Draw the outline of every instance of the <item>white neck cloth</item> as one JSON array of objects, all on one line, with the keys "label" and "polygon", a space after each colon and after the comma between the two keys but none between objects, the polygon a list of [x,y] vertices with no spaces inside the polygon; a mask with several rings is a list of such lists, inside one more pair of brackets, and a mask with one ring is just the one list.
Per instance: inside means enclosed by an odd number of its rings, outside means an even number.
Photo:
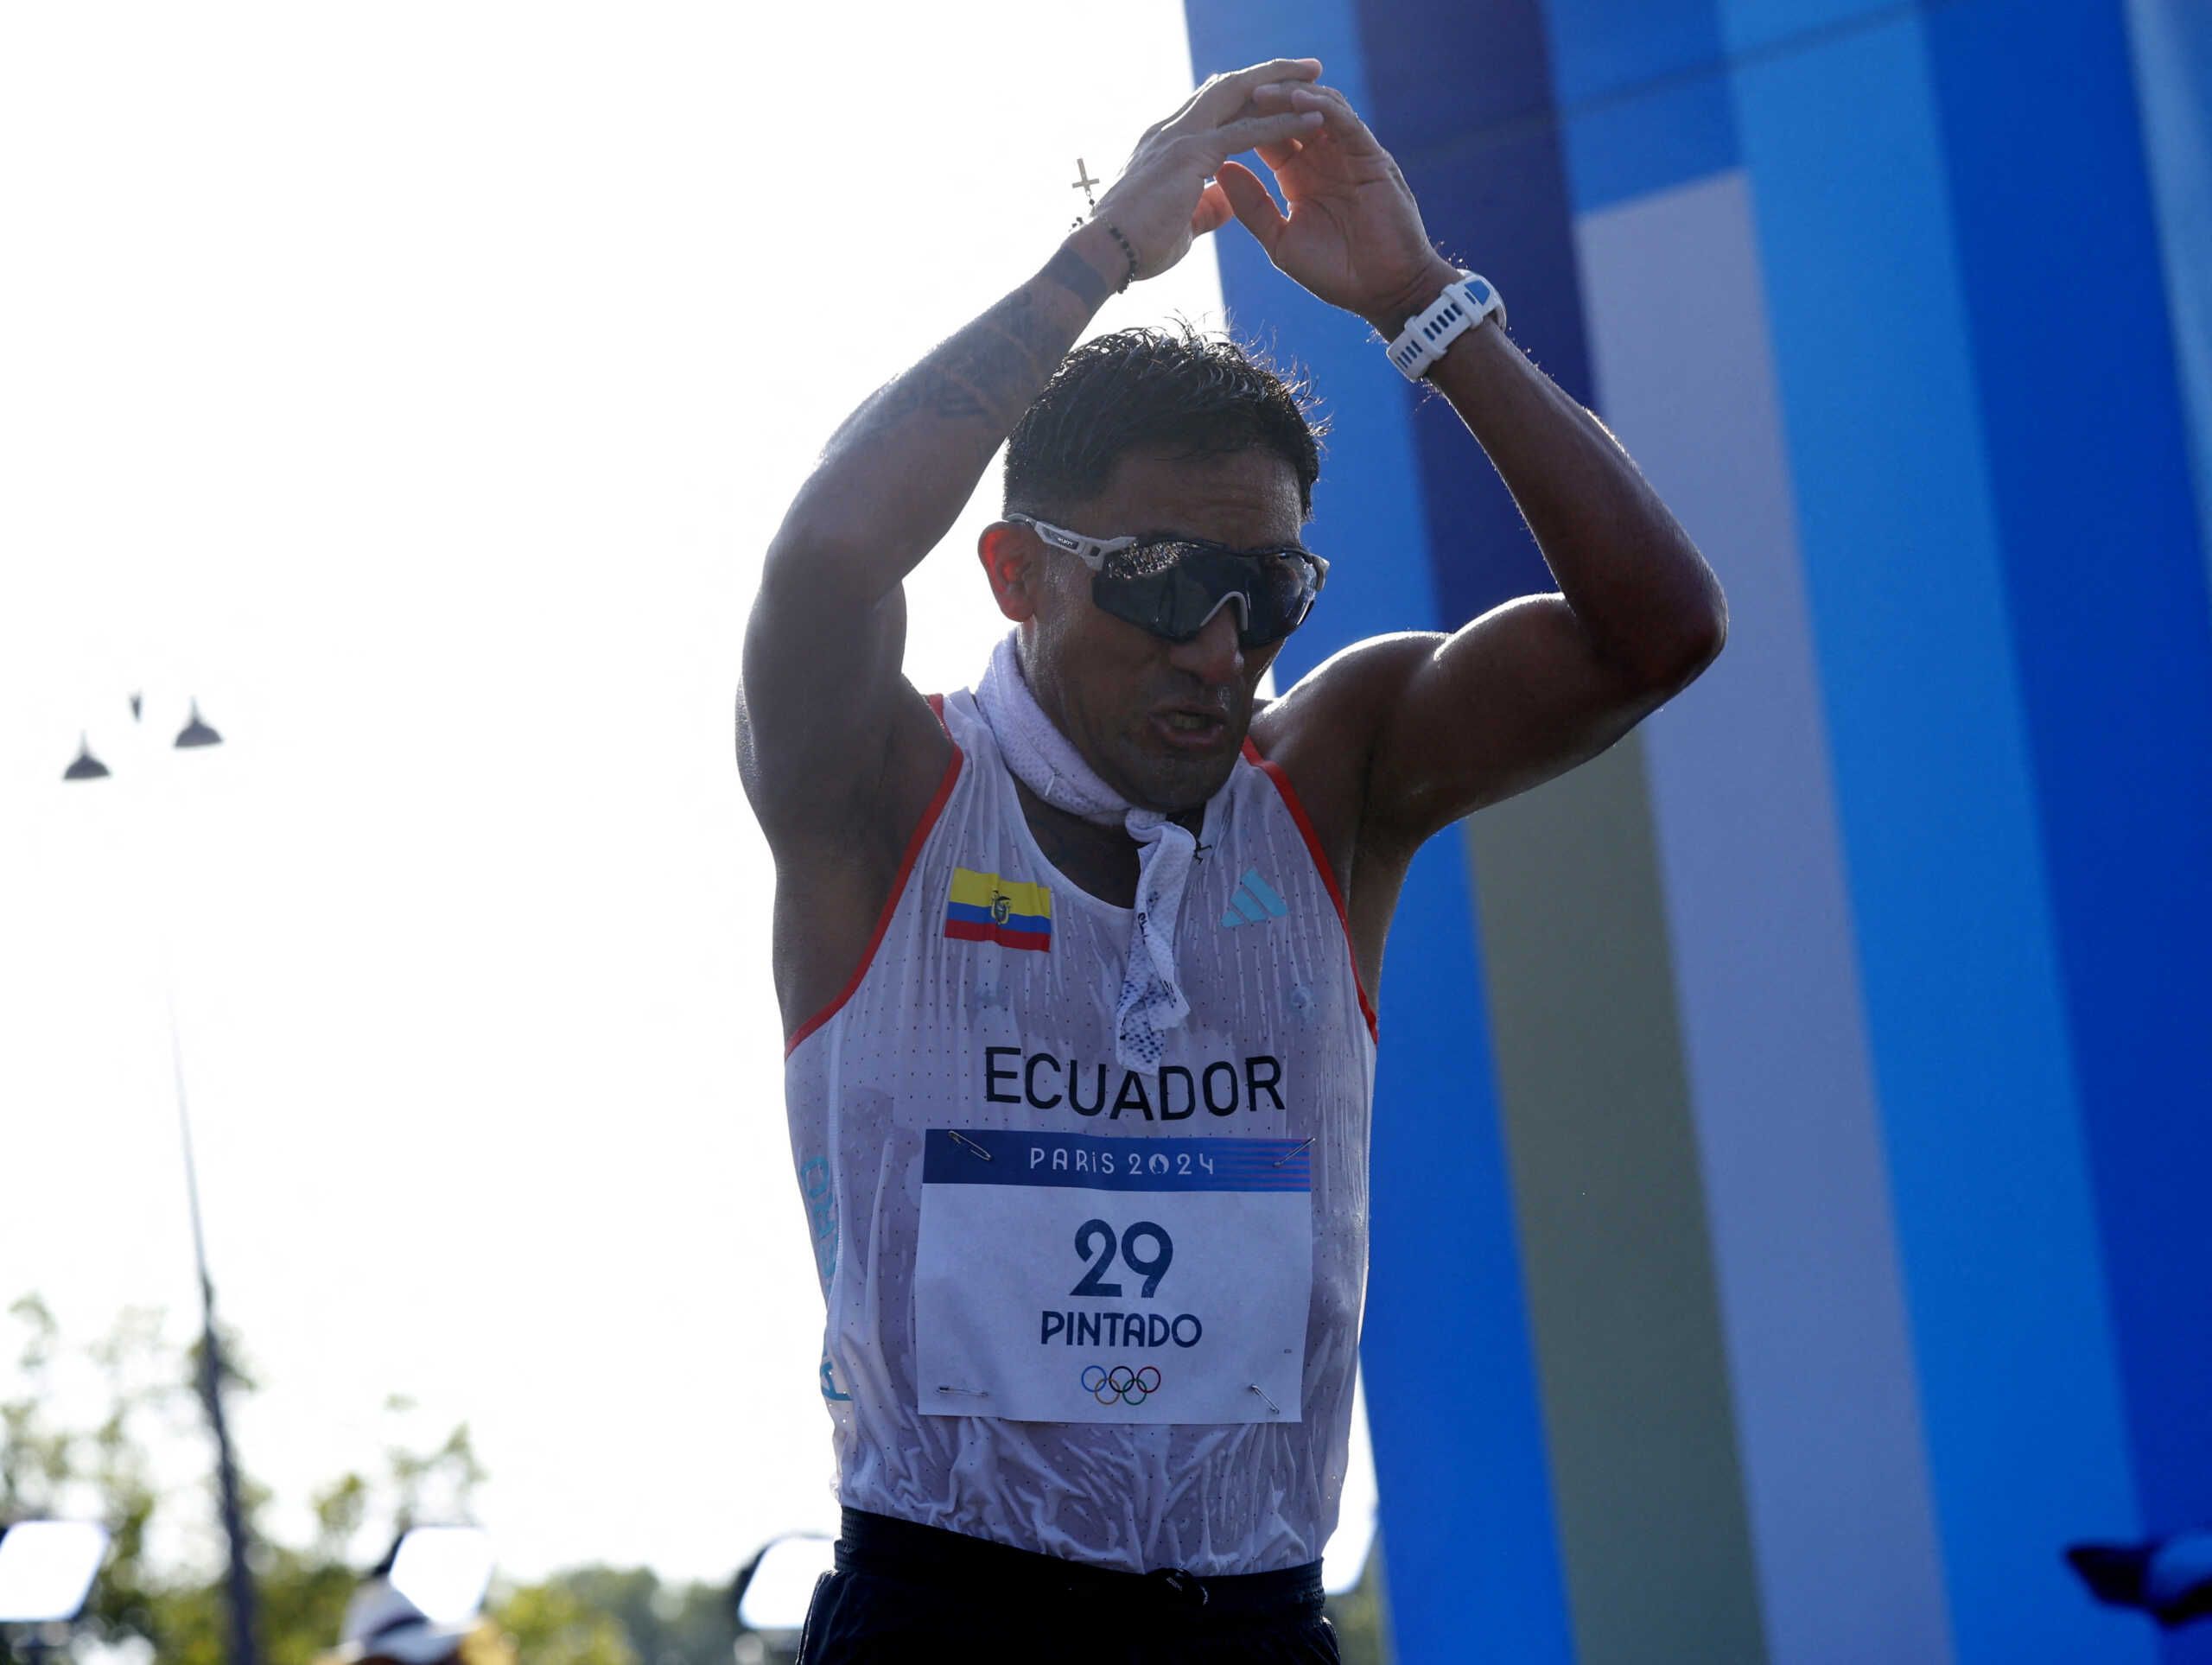
[{"label": "white neck cloth", "polygon": [[1164,1048],[1161,1032],[1181,1025],[1191,1009],[1176,975],[1175,937],[1184,893],[1196,855],[1196,838],[1161,812],[1133,807],[1097,776],[1036,702],[1022,675],[1015,649],[1018,632],[1001,639],[976,693],[976,702],[1008,767],[1034,794],[1055,807],[1103,825],[1120,823],[1140,845],[1135,925],[1116,1008],[1116,1058],[1122,1067],[1152,1073],[1158,1070]]}]

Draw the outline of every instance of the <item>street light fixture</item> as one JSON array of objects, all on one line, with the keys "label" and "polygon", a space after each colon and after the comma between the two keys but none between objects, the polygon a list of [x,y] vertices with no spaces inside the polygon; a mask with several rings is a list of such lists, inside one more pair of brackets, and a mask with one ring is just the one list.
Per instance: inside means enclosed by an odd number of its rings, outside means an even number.
[{"label": "street light fixture", "polygon": [[[170,1033],[174,1080],[195,1257],[204,1310],[200,1390],[216,1446],[220,1516],[229,1550],[226,1585],[230,1615],[230,1665],[257,1665],[254,1615],[255,1602],[237,1472],[221,1398],[226,1373],[214,1315],[214,1294],[207,1266],[175,998],[164,953],[163,973]],[[194,698],[188,720],[173,744],[179,750],[220,745],[222,736],[202,719]],[[80,734],[79,756],[65,770],[64,781],[101,778],[111,772],[91,753],[86,736]],[[129,697],[134,724],[143,721],[143,696],[135,692]]]},{"label": "street light fixture", "polygon": [[414,1526],[404,1534],[389,1555],[388,1583],[435,1625],[472,1623],[480,1614],[494,1568],[490,1536],[482,1528],[455,1524]]},{"label": "street light fixture", "polygon": [[832,1569],[833,1544],[824,1534],[797,1530],[772,1538],[738,1573],[731,1595],[738,1631],[733,1651],[736,1665],[776,1665],[796,1659],[812,1594],[821,1576]]},{"label": "street light fixture", "polygon": [[0,1624],[52,1624],[72,1621],[82,1609],[110,1541],[104,1527],[88,1522],[36,1520],[20,1522],[0,1530]]},{"label": "street light fixture", "polygon": [[65,769],[64,781],[71,781],[105,778],[111,772],[90,753],[87,737],[80,733],[80,747],[79,756]]},{"label": "street light fixture", "polygon": [[202,720],[194,698],[191,704],[189,719],[187,725],[176,736],[174,745],[179,749],[205,747],[221,744],[221,735]]}]

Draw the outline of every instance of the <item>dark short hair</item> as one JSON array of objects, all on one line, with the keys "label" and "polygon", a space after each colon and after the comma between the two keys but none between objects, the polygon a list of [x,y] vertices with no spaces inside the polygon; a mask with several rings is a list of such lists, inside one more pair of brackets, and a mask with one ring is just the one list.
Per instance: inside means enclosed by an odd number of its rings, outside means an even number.
[{"label": "dark short hair", "polygon": [[1326,424],[1310,415],[1311,391],[1301,377],[1277,370],[1259,351],[1182,323],[1173,328],[1135,327],[1096,338],[1073,349],[1018,423],[1009,440],[1004,475],[1007,512],[1046,514],[1090,501],[1105,490],[1121,458],[1134,450],[1154,448],[1181,455],[1208,458],[1255,448],[1278,455],[1297,475],[1302,512],[1309,514],[1319,465],[1318,441]]}]

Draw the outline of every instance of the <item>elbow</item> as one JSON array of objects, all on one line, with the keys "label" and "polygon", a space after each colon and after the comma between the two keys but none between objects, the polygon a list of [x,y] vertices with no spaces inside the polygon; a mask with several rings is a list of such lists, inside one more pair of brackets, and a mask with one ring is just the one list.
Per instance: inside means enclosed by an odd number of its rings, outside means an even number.
[{"label": "elbow", "polygon": [[1701,596],[1674,610],[1662,626],[1652,630],[1638,656],[1640,677],[1649,695],[1662,702],[1688,686],[1711,665],[1725,647],[1730,626],[1726,597],[1708,573]]},{"label": "elbow", "polygon": [[1703,672],[1719,656],[1726,644],[1729,629],[1729,617],[1726,598],[1716,581],[1710,585],[1706,604],[1684,632],[1680,648],[1679,670],[1683,686]]}]

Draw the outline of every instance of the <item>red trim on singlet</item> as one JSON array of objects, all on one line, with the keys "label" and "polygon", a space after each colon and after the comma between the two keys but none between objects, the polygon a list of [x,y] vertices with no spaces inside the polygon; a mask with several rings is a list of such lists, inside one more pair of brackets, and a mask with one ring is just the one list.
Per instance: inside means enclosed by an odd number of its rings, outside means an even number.
[{"label": "red trim on singlet", "polygon": [[1379,1044],[1379,1028],[1376,1013],[1363,986],[1351,934],[1345,902],[1333,868],[1297,792],[1283,770],[1261,754],[1248,734],[1243,748],[1245,759],[1263,772],[1274,785],[1301,835],[1338,914],[1344,934],[1360,1008],[1374,1040]]},{"label": "red trim on singlet", "polygon": [[[956,740],[951,758],[938,785],[905,848],[893,884],[857,967],[836,998],[802,1026],[787,1042],[785,1055],[787,1059],[798,1045],[836,1015],[858,989],[889,926],[913,867],[928,836],[949,800],[965,759]],[[944,696],[931,694],[927,699],[942,728]]]}]

